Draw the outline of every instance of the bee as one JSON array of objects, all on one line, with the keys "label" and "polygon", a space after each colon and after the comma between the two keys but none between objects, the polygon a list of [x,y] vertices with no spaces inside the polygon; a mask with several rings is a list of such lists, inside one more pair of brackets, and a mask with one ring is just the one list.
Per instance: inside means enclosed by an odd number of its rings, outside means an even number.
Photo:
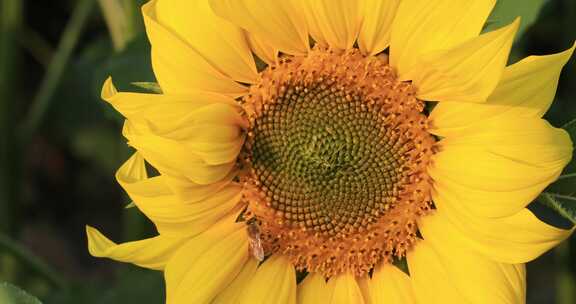
[{"label": "bee", "polygon": [[252,218],[246,221],[248,238],[249,238],[249,248],[250,252],[259,262],[263,261],[265,256],[264,251],[262,244],[261,237],[261,231],[256,218]]}]

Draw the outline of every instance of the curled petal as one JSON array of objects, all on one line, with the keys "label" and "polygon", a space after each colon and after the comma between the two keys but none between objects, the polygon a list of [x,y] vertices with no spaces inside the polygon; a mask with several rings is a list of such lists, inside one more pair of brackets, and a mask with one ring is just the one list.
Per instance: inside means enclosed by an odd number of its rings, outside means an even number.
[{"label": "curled petal", "polygon": [[191,203],[182,200],[174,194],[166,184],[164,175],[151,178],[147,177],[143,158],[137,152],[118,170],[116,177],[118,181],[132,199],[137,207],[155,224],[161,235],[188,237],[193,236],[205,230],[237,208],[241,193],[241,187],[232,183],[220,189],[211,196]]},{"label": "curled petal", "polygon": [[88,248],[91,255],[97,257],[106,257],[117,261],[131,263],[143,267],[158,270],[162,270],[171,258],[176,250],[185,242],[185,239],[175,237],[159,236],[147,239],[117,244],[108,239],[93,227],[87,226],[86,230],[88,241]]},{"label": "curled petal", "polygon": [[153,131],[166,135],[190,122],[199,123],[215,123],[219,122],[240,127],[246,124],[239,115],[239,107],[233,98],[223,95],[200,91],[195,91],[179,95],[151,94],[124,92],[118,92],[113,83],[111,78],[107,78],[102,88],[101,97],[131,122],[133,126],[142,132]]}]

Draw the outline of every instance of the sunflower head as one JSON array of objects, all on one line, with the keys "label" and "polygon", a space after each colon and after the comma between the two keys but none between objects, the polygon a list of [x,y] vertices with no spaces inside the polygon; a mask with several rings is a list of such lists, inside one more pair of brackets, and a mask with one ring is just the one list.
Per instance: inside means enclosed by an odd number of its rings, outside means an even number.
[{"label": "sunflower head", "polygon": [[323,273],[326,277],[345,272],[352,272],[358,275],[365,274],[379,262],[390,262],[394,256],[401,258],[416,239],[417,219],[428,212],[431,206],[430,195],[431,180],[426,173],[433,152],[435,139],[428,133],[427,119],[423,113],[424,103],[416,98],[414,88],[408,83],[398,81],[385,56],[365,57],[357,50],[333,50],[317,45],[305,56],[283,58],[263,71],[259,82],[251,86],[249,93],[241,102],[249,123],[247,140],[239,164],[247,170],[241,178],[246,188],[244,200],[248,207],[247,211],[262,225],[265,251],[269,254],[278,253],[288,256],[298,269]]},{"label": "sunflower head", "polygon": [[[160,236],[142,241],[117,245],[89,228],[90,253],[165,271],[168,303],[395,303],[522,303],[525,289],[524,265],[572,233],[539,221],[526,207],[558,175],[571,158],[572,144],[566,132],[552,127],[541,118],[553,99],[559,73],[575,48],[550,56],[531,57],[510,66],[505,66],[519,21],[492,32],[480,34],[495,1],[347,0],[287,1],[231,0],[156,0],[144,5],[143,12],[152,48],[152,65],[163,94],[120,93],[107,80],[102,96],[127,117],[124,134],[137,152],[119,171],[116,177],[140,209],[156,224]],[[159,175],[150,177],[146,174],[145,161],[159,170]],[[408,274],[395,265],[406,260]]]}]

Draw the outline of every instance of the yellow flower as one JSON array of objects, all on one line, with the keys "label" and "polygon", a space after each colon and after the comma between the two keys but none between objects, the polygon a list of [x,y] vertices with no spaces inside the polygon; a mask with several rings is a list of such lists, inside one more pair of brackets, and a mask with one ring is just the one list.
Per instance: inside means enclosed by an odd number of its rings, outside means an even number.
[{"label": "yellow flower", "polygon": [[[479,34],[496,1],[388,0],[282,0],[156,0],[142,7],[146,28],[152,47],[152,65],[163,94],[118,93],[109,78],[103,86],[102,97],[126,117],[123,134],[137,151],[119,170],[116,178],[140,210],[157,225],[158,237],[118,245],[88,226],[90,254],[165,271],[168,303],[521,303],[525,301],[525,263],[539,256],[573,232],[544,224],[525,207],[558,176],[572,156],[572,144],[567,134],[541,119],[553,100],[560,71],[575,49],[548,56],[532,56],[510,66],[505,66],[519,21],[492,32]],[[145,161],[161,172],[158,176],[147,176]],[[407,272],[398,267],[405,259]]]}]

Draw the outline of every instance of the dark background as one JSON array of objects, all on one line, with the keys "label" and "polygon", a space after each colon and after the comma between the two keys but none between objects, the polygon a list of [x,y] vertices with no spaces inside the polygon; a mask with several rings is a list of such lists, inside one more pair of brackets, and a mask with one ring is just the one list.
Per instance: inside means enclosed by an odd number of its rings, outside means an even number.
[{"label": "dark background", "polygon": [[[90,257],[87,252],[84,226],[88,224],[99,228],[115,242],[133,240],[154,235],[154,228],[135,208],[125,209],[128,199],[114,179],[115,170],[127,159],[131,152],[121,135],[122,118],[99,98],[101,85],[108,75],[113,75],[120,89],[138,90],[129,83],[135,81],[154,81],[149,59],[149,45],[145,37],[139,11],[140,0],[95,0],[45,1],[0,0],[0,282],[5,281],[18,285],[46,303],[163,303],[163,283],[161,273],[143,270],[133,266]],[[576,304],[576,238],[572,237],[560,246],[528,265],[528,303]],[[537,18],[518,39],[514,46],[511,63],[527,55],[548,54],[565,50],[576,40],[576,0],[548,0]],[[576,61],[574,57],[564,69],[554,105],[546,117],[554,125],[559,127],[576,116]],[[524,3],[532,1],[509,0],[521,11]]]}]

